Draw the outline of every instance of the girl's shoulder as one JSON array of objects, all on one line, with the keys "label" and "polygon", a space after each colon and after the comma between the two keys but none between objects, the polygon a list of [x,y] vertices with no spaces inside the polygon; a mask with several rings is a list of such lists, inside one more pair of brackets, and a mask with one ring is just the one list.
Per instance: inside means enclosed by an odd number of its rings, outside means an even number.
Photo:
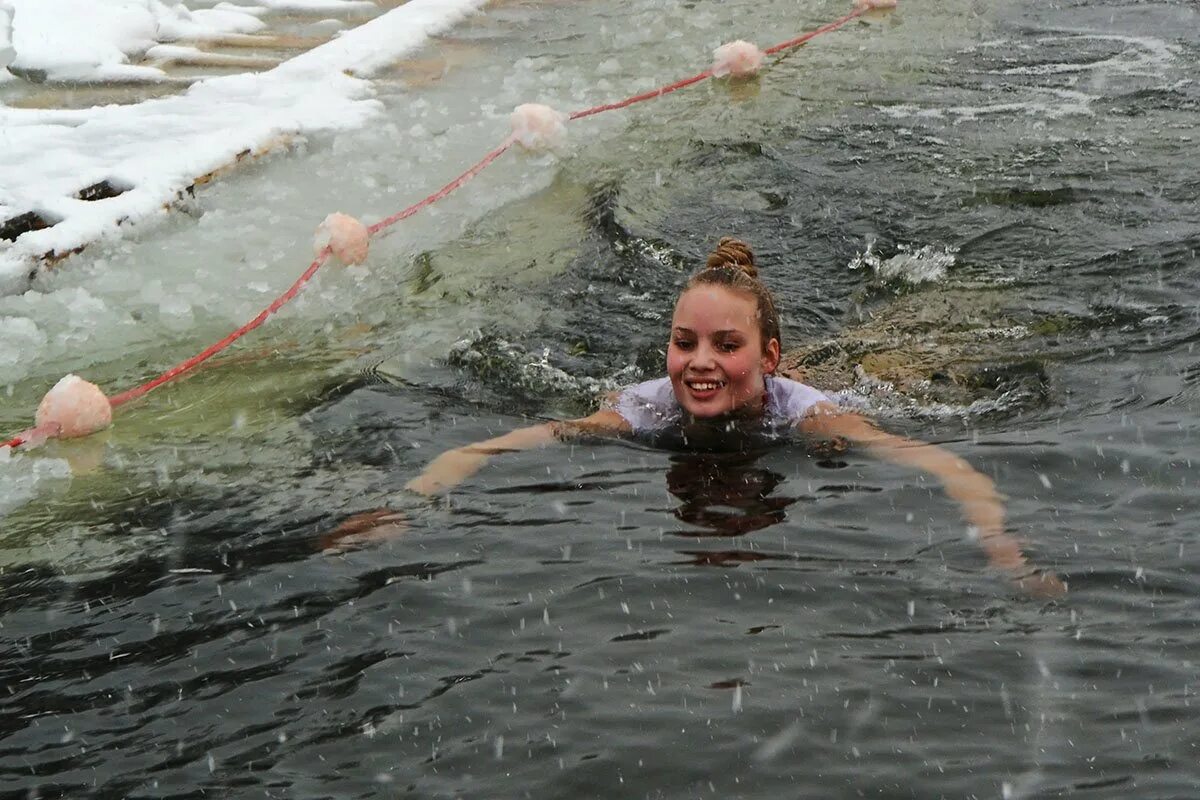
[{"label": "girl's shoulder", "polygon": [[823,392],[806,384],[786,378],[766,376],[767,405],[768,413],[773,417],[791,420],[797,420],[806,416],[815,405],[822,402],[831,403],[830,397]]}]

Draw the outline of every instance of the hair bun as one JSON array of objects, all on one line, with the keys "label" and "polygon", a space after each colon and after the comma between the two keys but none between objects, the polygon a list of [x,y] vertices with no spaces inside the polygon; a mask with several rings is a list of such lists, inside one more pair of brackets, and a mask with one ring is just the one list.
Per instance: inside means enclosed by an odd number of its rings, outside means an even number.
[{"label": "hair bun", "polygon": [[724,268],[739,269],[744,272],[750,277],[757,278],[758,270],[755,264],[753,251],[748,244],[734,237],[723,237],[719,242],[716,248],[707,256],[706,269],[715,269]]}]

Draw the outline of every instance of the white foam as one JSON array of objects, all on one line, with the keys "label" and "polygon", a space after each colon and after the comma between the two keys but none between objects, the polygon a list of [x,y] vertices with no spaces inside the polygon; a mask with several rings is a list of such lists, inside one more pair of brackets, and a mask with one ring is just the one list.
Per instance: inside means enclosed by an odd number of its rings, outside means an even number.
[{"label": "white foam", "polygon": [[630,384],[641,378],[641,371],[635,366],[628,366],[612,376],[598,379],[593,377],[572,375],[551,363],[549,349],[543,349],[540,355],[529,353],[519,346],[500,338],[485,337],[476,330],[470,338],[462,339],[453,345],[450,355],[452,361],[464,366],[483,365],[486,371],[499,369],[497,373],[485,375],[485,379],[504,380],[540,395],[549,394],[564,395],[578,399],[596,398]]},{"label": "white foam", "polygon": [[943,108],[922,108],[909,104],[901,104],[890,106],[877,106],[877,110],[894,118],[939,118],[952,117],[960,122],[976,120],[986,116],[1019,114],[1057,119],[1073,116],[1093,116],[1094,112],[1091,107],[1097,96],[1073,90],[1050,87],[1029,87],[1028,91],[1043,98],[1047,96],[1053,99],[1034,99],[1005,103],[954,106]]},{"label": "white foam", "polygon": [[1108,34],[1081,33],[1067,36],[1051,36],[1041,37],[1037,40],[1040,45],[1086,40],[1114,42],[1127,45],[1122,51],[1111,57],[1097,61],[1081,63],[1050,63],[1008,68],[994,73],[1004,75],[1042,75],[1067,74],[1094,71],[1103,71],[1135,76],[1159,77],[1169,63],[1174,60],[1177,48],[1160,39],[1153,37],[1142,37]]},{"label": "white foam", "polygon": [[[965,405],[936,402],[922,402],[916,398],[900,391],[890,383],[867,374],[860,366],[855,366],[855,384],[852,388],[829,393],[830,398],[840,407],[883,417],[910,419],[939,420],[955,418],[972,419],[1007,410],[1016,405],[1019,399],[1005,393],[993,398],[983,398]],[[921,390],[919,383],[914,389]]]},{"label": "white foam", "polygon": [[850,270],[869,269],[877,280],[884,283],[901,282],[910,285],[942,282],[947,277],[948,271],[956,262],[956,250],[948,246],[925,245],[915,249],[908,245],[900,245],[898,253],[885,259],[874,251],[874,242],[870,242],[863,252],[855,256],[848,265]]},{"label": "white foam", "polygon": [[[1054,45],[1085,41],[1109,42],[1124,46],[1117,53],[1109,57],[1080,63],[1058,62],[1011,67],[992,71],[993,75],[1042,77],[1094,73],[1099,80],[1097,85],[1103,85],[1103,79],[1116,75],[1139,77],[1161,78],[1170,64],[1177,59],[1178,47],[1154,37],[1082,32],[1039,37],[1034,43],[990,42],[962,51],[969,53],[986,46],[1028,50],[1047,49]],[[876,107],[878,111],[893,118],[938,119],[949,118],[957,122],[968,122],[999,115],[1022,115],[1056,119],[1078,116],[1094,116],[1093,104],[1101,97],[1080,91],[1072,80],[1073,89],[1054,86],[1030,86],[1024,88],[1033,96],[1009,102],[1001,103],[960,104],[946,107],[924,108],[910,103]]]}]

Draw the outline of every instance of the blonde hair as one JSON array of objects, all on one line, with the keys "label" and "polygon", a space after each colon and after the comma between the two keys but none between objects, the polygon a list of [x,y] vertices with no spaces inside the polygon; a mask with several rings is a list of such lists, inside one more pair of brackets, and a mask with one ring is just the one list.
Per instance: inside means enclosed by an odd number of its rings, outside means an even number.
[{"label": "blonde hair", "polygon": [[773,295],[759,279],[753,252],[748,244],[733,237],[723,237],[707,258],[705,267],[689,278],[685,291],[700,285],[724,286],[747,294],[755,299],[763,348],[773,338],[777,340],[782,348],[780,321]]}]

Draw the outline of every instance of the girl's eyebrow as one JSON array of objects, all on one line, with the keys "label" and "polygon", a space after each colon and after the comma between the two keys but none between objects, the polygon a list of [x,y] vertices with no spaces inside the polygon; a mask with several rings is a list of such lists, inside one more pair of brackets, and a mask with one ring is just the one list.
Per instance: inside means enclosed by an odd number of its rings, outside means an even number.
[{"label": "girl's eyebrow", "polygon": [[[725,336],[741,336],[742,332],[736,329],[724,329],[720,330],[714,331],[709,335],[716,337]],[[692,329],[681,326],[674,326],[673,331],[678,334],[697,335]]]}]

